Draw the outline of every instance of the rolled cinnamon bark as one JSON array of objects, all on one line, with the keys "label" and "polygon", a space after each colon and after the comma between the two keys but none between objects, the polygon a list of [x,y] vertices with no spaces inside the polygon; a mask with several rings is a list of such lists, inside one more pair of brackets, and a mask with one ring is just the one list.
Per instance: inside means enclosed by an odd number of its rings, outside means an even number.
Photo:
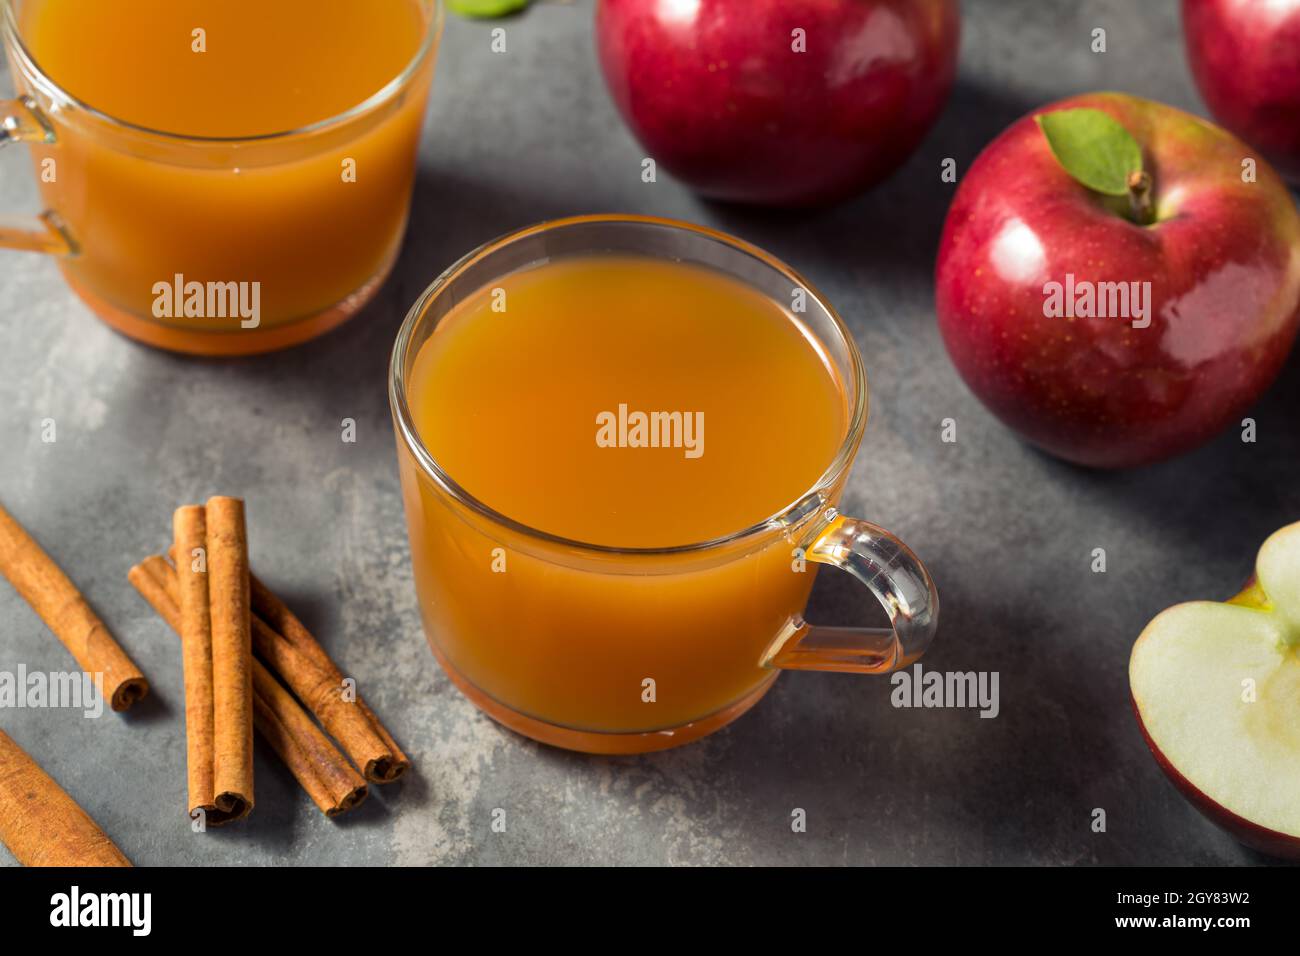
[{"label": "rolled cinnamon bark", "polygon": [[182,650],[185,714],[188,809],[191,818],[201,810],[210,825],[219,826],[235,818],[230,812],[217,806],[214,786],[215,732],[212,675],[212,648],[206,550],[207,545],[204,507],[190,505],[177,509],[173,518],[174,544],[180,558],[177,573],[177,601]]},{"label": "rolled cinnamon bark", "polygon": [[410,767],[410,761],[358,694],[354,701],[345,700],[343,694],[344,675],[315,638],[284,603],[254,575],[249,575],[254,612],[253,637],[256,651],[320,721],[371,782],[386,783],[399,779]]},{"label": "rolled cinnamon bark", "polygon": [[29,866],[75,866],[130,867],[131,863],[77,803],[8,735],[0,730],[0,838],[22,865]]},{"label": "rolled cinnamon bark", "polygon": [[[254,721],[257,729],[277,753],[321,811],[329,818],[359,806],[368,794],[366,782],[315,724],[303,709],[262,664],[254,659],[252,668],[254,687]],[[181,614],[177,603],[178,575],[162,556],[151,556],[130,570],[129,580],[155,610],[179,635],[181,631]]]},{"label": "rolled cinnamon bark", "polygon": [[250,812],[254,804],[252,743],[253,725],[252,657],[247,542],[243,500],[220,496],[209,499],[206,506],[208,581],[211,629],[214,730],[213,784],[217,808],[238,818]]},{"label": "rolled cinnamon bark", "polygon": [[254,804],[251,736],[253,719],[247,573],[247,551],[242,505],[237,499],[213,498],[207,506],[182,506],[173,514],[174,552],[178,557],[175,601],[179,611],[186,704],[188,803],[191,817],[202,810],[209,825],[218,826],[246,817]]},{"label": "rolled cinnamon bark", "polygon": [[0,572],[69,650],[83,671],[90,674],[103,674],[103,686],[112,710],[123,711],[148,694],[148,681],[115,640],[71,581],[28,533],[0,505]]},{"label": "rolled cinnamon bark", "polygon": [[360,805],[369,792],[366,782],[316,725],[294,698],[262,664],[253,660],[255,720],[262,734],[326,816],[334,817]]}]

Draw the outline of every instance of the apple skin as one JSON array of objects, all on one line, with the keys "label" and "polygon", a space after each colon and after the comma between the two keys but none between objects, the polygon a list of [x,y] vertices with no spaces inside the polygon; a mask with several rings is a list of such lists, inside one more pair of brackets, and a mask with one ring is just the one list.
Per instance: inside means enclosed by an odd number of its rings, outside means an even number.
[{"label": "apple skin", "polygon": [[1300,185],[1300,0],[1182,0],[1185,45],[1191,69],[1202,96],[1216,120],[1256,148],[1287,178]]},{"label": "apple skin", "polygon": [[[914,150],[945,104],[955,76],[960,29],[957,0],[602,0],[596,10],[596,44],[608,87],[621,114],[655,162],[706,197],[727,201],[785,206],[821,205],[855,194],[886,177]],[[806,52],[792,52],[792,30],[805,30]]]},{"label": "apple skin", "polygon": [[[1096,93],[1061,101],[1023,117],[992,142],[963,176],[945,223],[936,265],[936,304],[940,329],[952,361],[969,387],[998,418],[1039,448],[1080,465],[1116,468],[1150,463],[1190,450],[1232,423],[1259,397],[1280,371],[1300,325],[1300,218],[1284,185],[1267,163],[1258,163],[1256,183],[1243,183],[1241,161],[1250,151],[1227,132],[1172,107],[1122,94]],[[1075,106],[1097,108],[1115,117],[1141,144],[1160,221],[1150,226],[1136,225],[1070,176],[1054,157],[1034,115]],[[1070,272],[1077,281],[1151,281],[1150,327],[1139,329],[1123,318],[1055,318],[1044,315],[1045,282],[1063,282]]]}]

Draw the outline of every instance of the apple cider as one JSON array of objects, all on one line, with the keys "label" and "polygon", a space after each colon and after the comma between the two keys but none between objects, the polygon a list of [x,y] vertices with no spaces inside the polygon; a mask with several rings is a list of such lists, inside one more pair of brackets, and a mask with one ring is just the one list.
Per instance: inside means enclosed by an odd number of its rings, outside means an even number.
[{"label": "apple cider", "polygon": [[[309,336],[299,325],[347,317],[390,268],[405,227],[415,156],[432,67],[431,56],[420,65],[403,92],[373,111],[334,123],[386,89],[416,63],[436,8],[423,0],[114,0],[17,0],[18,33],[33,62],[61,88],[89,108],[52,111],[54,143],[33,146],[44,202],[60,218],[79,253],[61,261],[68,280],[98,314],[120,328],[155,345],[192,351],[255,351],[259,337],[270,347]],[[160,295],[164,287],[234,289],[257,289],[257,315],[191,307]]]},{"label": "apple cider", "polygon": [[759,661],[790,615],[803,610],[815,573],[789,573],[798,556],[783,537],[696,552],[679,547],[727,537],[776,516],[816,486],[846,438],[850,415],[844,385],[816,338],[787,307],[737,279],[700,265],[613,253],[557,260],[515,271],[460,300],[441,318],[412,363],[407,394],[418,439],[444,474],[496,518],[444,495],[409,454],[400,455],[417,590],[434,653],[466,689],[533,719],[585,732],[630,733],[676,727],[726,708],[772,678]]}]

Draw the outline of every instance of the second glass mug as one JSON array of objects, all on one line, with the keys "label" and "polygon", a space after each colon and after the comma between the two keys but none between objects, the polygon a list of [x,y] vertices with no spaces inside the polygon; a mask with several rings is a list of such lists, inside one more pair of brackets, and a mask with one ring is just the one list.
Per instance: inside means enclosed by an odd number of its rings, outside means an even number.
[{"label": "second glass mug", "polygon": [[[680,222],[640,216],[585,216],[542,224],[505,236],[470,253],[442,274],[411,309],[396,341],[388,380],[416,588],[428,644],[450,678],[477,706],[505,726],[545,743],[589,753],[635,753],[666,749],[697,739],[729,723],[758,702],[782,669],[882,673],[907,665],[923,653],[937,628],[938,596],[926,568],[900,540],[872,523],[838,514],[836,508],[865,427],[868,403],[864,366],[851,335],[830,305],[790,267],[752,245],[718,232]],[[789,302],[792,289],[806,290],[808,308],[798,319],[819,342],[846,387],[851,419],[843,443],[814,486],[780,513],[719,539],[657,548],[616,548],[569,540],[520,523],[469,495],[433,458],[419,437],[408,398],[416,354],[456,303],[519,269],[550,261],[608,253],[650,256],[706,266],[746,283],[777,302]],[[873,593],[888,614],[892,628],[814,626],[802,618],[819,563],[847,570]],[[646,676],[671,675],[677,693],[661,696],[654,707],[638,706]],[[501,548],[509,555],[508,573],[498,575],[483,557]],[[605,641],[626,645],[611,655]],[[811,573],[792,573],[803,560]]]},{"label": "second glass mug", "polygon": [[[380,287],[395,262],[406,225],[416,165],[417,147],[443,21],[441,0],[419,0],[426,23],[418,52],[401,74],[367,100],[341,114],[300,129],[245,138],[188,136],[148,129],[105,114],[72,96],[42,70],[20,33],[24,0],[0,0],[0,29],[18,96],[0,102],[0,146],[17,141],[31,146],[45,211],[38,217],[0,216],[0,246],[55,255],[69,284],[103,321],[139,341],[176,351],[220,355],[251,354],[294,345],[326,332],[355,314]],[[159,282],[187,293],[198,282],[218,314],[186,317],[179,298],[159,315]],[[345,181],[340,169],[350,159],[359,174]]]}]

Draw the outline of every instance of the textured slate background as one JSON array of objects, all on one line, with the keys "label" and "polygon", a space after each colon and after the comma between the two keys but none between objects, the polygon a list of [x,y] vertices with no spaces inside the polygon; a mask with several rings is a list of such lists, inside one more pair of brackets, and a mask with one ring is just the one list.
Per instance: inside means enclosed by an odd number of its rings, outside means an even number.
[{"label": "textured slate background", "polygon": [[[931,264],[952,187],[939,183],[939,160],[951,155],[964,170],[989,138],[1030,108],[1075,92],[1114,87],[1202,111],[1185,66],[1175,2],[966,0],[960,82],[939,124],[913,159],[881,188],[838,209],[796,216],[706,205],[664,175],[652,186],[639,181],[641,152],[608,102],[591,47],[591,4],[542,4],[507,23],[509,54],[490,54],[488,26],[450,18],[423,147],[410,234],[396,274],[375,303],[343,330],[291,352],[240,362],[202,362],[145,349],[106,330],[64,288],[52,262],[0,252],[0,499],[49,546],[153,680],[156,694],[134,714],[86,721],[73,711],[0,711],[0,723],[66,787],[136,863],[878,863],[882,864],[1263,863],[1202,820],[1167,784],[1146,751],[1129,710],[1126,667],[1131,642],[1154,612],[1179,600],[1232,594],[1267,532],[1300,516],[1300,359],[1256,409],[1259,443],[1244,446],[1233,433],[1176,462],[1128,474],[1092,474],[1029,450],[991,418],[959,382],[944,353],[933,319]],[[606,210],[657,213],[716,225],[763,245],[807,273],[851,323],[871,374],[873,413],[844,507],[896,530],[929,562],[944,598],[944,623],[926,665],[1001,672],[1002,715],[983,721],[970,711],[891,709],[887,680],[811,674],[786,675],[758,708],[729,729],[684,750],[641,758],[591,758],[544,748],[499,729],[468,704],[436,668],[420,632],[407,558],[385,389],[388,352],[405,309],[434,276],[467,249],[515,227],[559,215]],[[185,825],[181,669],[176,642],[124,581],[129,565],[167,540],[171,506],[218,491],[248,497],[255,562],[308,621],[413,756],[419,773],[338,824],[324,820],[273,756],[257,754],[258,810],[248,824],[196,837]],[[0,585],[0,668],[64,669],[70,659],[10,588]],[[810,618],[848,623],[861,613],[858,594],[828,573],[819,582]],[[11,149],[0,160],[0,206],[36,208],[26,157]],[[1107,27],[1109,53],[1088,52],[1089,30]],[[341,418],[360,423],[356,445],[339,442]],[[1090,573],[1092,548],[1107,548],[1109,573]],[[939,421],[957,419],[958,443],[940,443]],[[40,420],[57,419],[58,443],[40,442]],[[793,807],[808,811],[807,833],[790,832]],[[507,833],[490,832],[494,807],[507,809]],[[1095,807],[1108,811],[1108,833],[1090,832]]]}]

